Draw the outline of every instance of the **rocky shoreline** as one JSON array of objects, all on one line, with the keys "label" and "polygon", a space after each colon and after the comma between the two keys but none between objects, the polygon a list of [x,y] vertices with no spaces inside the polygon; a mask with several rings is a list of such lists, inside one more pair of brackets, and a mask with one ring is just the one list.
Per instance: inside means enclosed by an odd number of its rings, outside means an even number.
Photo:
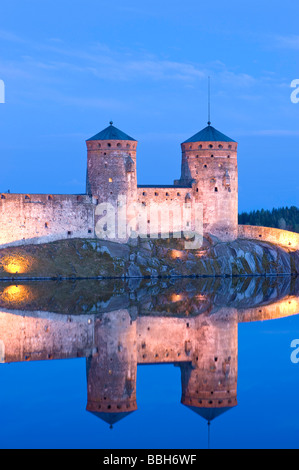
[{"label": "rocky shoreline", "polygon": [[291,249],[263,241],[240,239],[230,242],[221,242],[217,239],[205,238],[203,246],[198,250],[185,250],[185,240],[179,239],[161,239],[151,240],[138,238],[130,240],[126,245],[103,240],[80,239],[64,240],[45,244],[10,247],[0,250],[0,280],[52,280],[75,279],[146,278],[197,277],[269,276],[297,276],[299,272],[299,252]]}]

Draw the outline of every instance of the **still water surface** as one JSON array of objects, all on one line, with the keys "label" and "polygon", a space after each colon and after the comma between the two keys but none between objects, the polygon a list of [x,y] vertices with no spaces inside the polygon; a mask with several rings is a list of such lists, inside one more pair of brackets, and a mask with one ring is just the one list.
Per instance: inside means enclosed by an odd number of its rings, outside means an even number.
[{"label": "still water surface", "polygon": [[159,449],[236,448],[299,448],[299,442],[299,365],[291,361],[291,342],[299,336],[299,279],[286,278],[183,279],[163,281],[91,281],[0,284],[0,448],[46,448]]}]

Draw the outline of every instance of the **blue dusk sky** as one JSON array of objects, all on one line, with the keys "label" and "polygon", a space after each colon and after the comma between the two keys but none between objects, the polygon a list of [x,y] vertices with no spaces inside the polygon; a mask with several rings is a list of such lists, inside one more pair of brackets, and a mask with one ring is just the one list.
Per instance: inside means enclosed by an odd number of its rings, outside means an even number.
[{"label": "blue dusk sky", "polygon": [[172,184],[180,175],[181,153],[179,144],[207,125],[207,82],[211,75],[211,93],[212,125],[239,143],[239,195],[240,211],[289,205],[298,205],[299,105],[291,102],[291,82],[299,77],[298,61],[299,45],[298,19],[299,4],[290,0],[213,1],[189,0],[84,0],[9,0],[0,4],[0,77],[5,83],[5,103],[0,105],[0,146],[1,164],[0,191],[39,193],[85,193],[86,157],[85,140],[102,130],[113,120],[114,125],[138,140],[137,167],[139,184]]}]

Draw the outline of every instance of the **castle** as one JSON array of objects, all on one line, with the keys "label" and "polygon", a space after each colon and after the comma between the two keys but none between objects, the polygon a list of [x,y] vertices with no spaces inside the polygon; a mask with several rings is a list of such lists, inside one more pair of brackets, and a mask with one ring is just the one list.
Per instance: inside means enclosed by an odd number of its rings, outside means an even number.
[{"label": "castle", "polygon": [[[1,219],[0,238],[0,246],[42,243],[70,238],[95,238],[98,234],[96,227],[103,217],[103,211],[99,210],[102,204],[109,204],[117,210],[121,210],[120,206],[125,203],[125,219],[128,223],[128,230],[121,234],[116,230],[115,241],[126,241],[138,229],[144,236],[150,236],[151,210],[154,205],[170,212],[174,206],[180,210],[171,216],[170,233],[174,234],[186,230],[196,231],[196,216],[193,208],[197,205],[202,208],[202,229],[204,234],[211,234],[224,241],[238,238],[238,188],[237,143],[214,128],[209,121],[208,126],[181,144],[182,152],[181,177],[171,185],[137,185],[136,163],[137,141],[114,126],[112,122],[107,128],[86,141],[87,147],[87,172],[86,193],[78,195],[24,194],[0,193],[0,215]],[[161,226],[164,215],[160,216],[160,225],[155,228],[158,237],[163,231]],[[141,225],[140,216],[142,211],[144,217]],[[104,233],[100,238],[106,238]]]}]

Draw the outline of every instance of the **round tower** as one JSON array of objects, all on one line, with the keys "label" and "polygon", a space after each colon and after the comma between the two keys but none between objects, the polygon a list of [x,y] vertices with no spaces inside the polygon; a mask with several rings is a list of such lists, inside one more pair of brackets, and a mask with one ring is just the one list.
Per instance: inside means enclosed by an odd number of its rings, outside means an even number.
[{"label": "round tower", "polygon": [[97,349],[98,353],[87,359],[87,393],[88,397],[87,410],[111,425],[124,418],[137,409],[136,396],[137,357],[136,334],[136,322],[132,322],[128,310],[117,310],[103,315],[103,317],[97,319],[95,323],[94,340],[94,345]]},{"label": "round tower", "polygon": [[238,324],[237,315],[229,309],[225,308],[218,313],[204,319],[202,326],[198,330],[196,335],[197,343],[192,363],[181,364],[182,398],[181,402],[190,409],[210,422],[225,412],[231,409],[237,405],[237,385],[238,363]]},{"label": "round tower", "polygon": [[[87,177],[86,192],[96,200],[98,204],[105,203],[112,205],[115,209],[126,204],[125,216],[127,221],[134,218],[135,214],[132,206],[137,202],[137,188],[136,159],[137,141],[120,130],[113,126],[113,122],[110,122],[110,126],[86,141],[87,149]],[[116,233],[115,238],[126,238],[126,231],[127,227],[123,227],[121,236],[117,227],[117,214],[116,217]],[[97,225],[97,216],[95,222]]]},{"label": "round tower", "polygon": [[223,241],[236,239],[238,235],[238,178],[237,155],[237,143],[217,130],[208,123],[207,127],[190,138],[181,144],[182,152],[182,167],[180,184],[192,184],[193,197],[195,201],[203,204],[203,225],[204,233],[214,235]]},{"label": "round tower", "polygon": [[137,192],[136,165],[136,157],[137,141],[113,126],[113,122],[110,122],[110,126],[86,141],[87,147],[87,184],[86,193],[96,198],[101,202],[114,201],[120,195],[136,198]]}]

